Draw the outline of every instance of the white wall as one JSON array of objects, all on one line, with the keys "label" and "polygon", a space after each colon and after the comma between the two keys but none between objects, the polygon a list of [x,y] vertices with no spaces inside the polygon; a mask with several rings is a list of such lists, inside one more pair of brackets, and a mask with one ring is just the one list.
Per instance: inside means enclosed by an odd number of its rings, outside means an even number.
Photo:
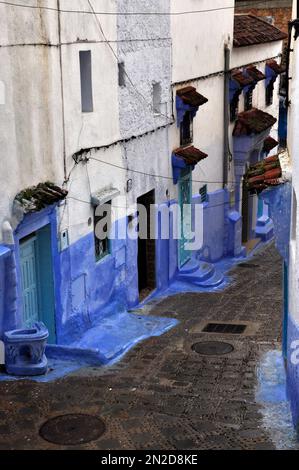
[{"label": "white wall", "polygon": [[[1,26],[0,31],[0,43],[5,47],[0,47],[0,80],[4,82],[6,99],[5,104],[0,106],[0,159],[1,163],[0,192],[0,229],[4,219],[10,218],[13,199],[20,190],[42,181],[51,180],[61,185],[63,180],[62,142],[61,131],[62,126],[60,77],[58,48],[41,45],[22,45],[31,44],[57,43],[58,39],[57,28],[57,13],[44,11],[40,15],[38,10],[0,5]],[[46,6],[53,2],[44,2]]]},{"label": "white wall", "polygon": [[[289,276],[289,312],[298,323],[299,321],[299,267],[298,260],[299,238],[299,229],[298,225],[299,217],[299,132],[298,124],[299,120],[299,45],[298,40],[293,42],[292,47],[295,51],[291,55],[291,60],[290,75],[292,79],[290,82],[290,95],[291,105],[289,109],[288,136],[288,148],[292,164],[292,175],[293,191],[296,195],[297,203],[297,217],[295,217],[294,210],[294,197],[292,204],[292,225],[297,218],[297,226],[294,231],[297,235],[291,240],[290,247]],[[294,1],[293,12],[293,17],[296,18],[296,1]]]},{"label": "white wall", "polygon": [[[62,14],[61,19],[62,53],[65,119],[67,173],[71,171],[74,165],[73,154],[83,149],[108,145],[120,139],[118,92],[118,68],[117,59],[105,39],[112,41],[111,46],[116,55],[117,47],[115,41],[117,37],[117,17],[113,15],[97,15],[98,22],[93,14]],[[63,206],[60,212],[62,218],[61,229],[69,228],[69,239],[72,243],[94,230],[93,224],[88,225],[88,220],[93,214],[93,208],[89,205],[91,193],[113,187],[119,189],[124,194],[125,182],[125,172],[100,162],[90,161],[87,165],[80,163],[73,171],[68,185],[69,197],[66,210]],[[84,114],[81,109],[81,89],[79,51],[91,50],[92,72],[93,112]],[[120,145],[103,150],[94,150],[88,155],[97,159],[123,167]],[[95,11],[103,11],[116,12],[117,2],[108,2],[104,0],[90,0]],[[91,10],[86,0],[77,0],[72,2],[72,10]],[[70,9],[69,0],[62,0],[60,9]],[[117,200],[113,200],[113,204],[117,205]]]},{"label": "white wall", "polygon": [[[212,9],[217,11],[172,16],[173,60],[172,82],[176,84],[173,89],[174,104],[177,89],[190,85],[196,88],[198,92],[208,98],[209,102],[199,108],[193,124],[194,145],[208,155],[207,159],[199,163],[193,173],[193,193],[198,194],[199,188],[207,182],[209,192],[222,188],[223,168],[223,127],[224,77],[219,75],[200,80],[192,80],[192,79],[224,71],[224,44],[232,40],[233,34],[234,10],[234,1],[230,0],[210,2],[206,0],[200,1],[188,0],[184,2],[175,0],[171,3],[173,13],[177,12]],[[178,147],[180,143],[180,135],[179,130],[175,125],[170,132],[170,141],[171,151]],[[216,8],[228,8],[221,11]]]},{"label": "white wall", "polygon": [[[233,37],[234,0],[215,0],[211,2],[208,0],[186,0],[183,2],[180,0],[171,1],[172,13],[215,9],[215,11],[172,16],[173,60],[173,82],[182,81],[223,70],[223,65],[224,57],[223,52],[224,42]],[[229,9],[216,10],[219,8],[227,8]]]}]

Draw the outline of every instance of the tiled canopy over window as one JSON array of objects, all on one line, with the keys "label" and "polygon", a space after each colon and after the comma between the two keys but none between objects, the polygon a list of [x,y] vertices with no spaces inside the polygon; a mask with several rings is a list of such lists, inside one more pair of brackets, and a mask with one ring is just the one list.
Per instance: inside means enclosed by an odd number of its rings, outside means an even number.
[{"label": "tiled canopy over window", "polygon": [[183,170],[189,169],[193,171],[196,165],[201,161],[207,158],[208,155],[196,148],[192,146],[189,147],[176,149],[173,153],[172,156],[173,176],[174,184],[178,184],[177,183]]},{"label": "tiled canopy over window", "polygon": [[[181,128],[181,145],[184,145],[184,140],[185,134],[182,136],[182,126],[188,117],[191,132],[191,126],[193,119],[196,115],[200,106],[201,106],[208,102],[208,99],[196,91],[196,88],[189,86],[181,89],[177,90],[176,100],[177,118],[177,126]],[[174,184],[178,184],[177,183],[183,170],[190,169],[191,172],[199,162],[207,157],[208,155],[191,145],[182,147],[175,150],[172,155],[173,177]],[[187,144],[187,138],[185,143]]]},{"label": "tiled canopy over window", "polygon": [[191,114],[192,119],[195,117],[200,106],[201,106],[208,102],[208,99],[203,96],[197,92],[195,88],[191,86],[188,86],[177,91],[176,99],[177,119],[177,125],[179,128],[184,119],[185,114],[188,112]]},{"label": "tiled canopy over window", "polygon": [[248,136],[254,134],[258,134],[272,127],[276,123],[277,119],[269,114],[257,109],[253,108],[252,110],[245,112],[239,114],[233,133],[234,137]]},{"label": "tiled canopy over window", "polygon": [[274,60],[268,60],[266,64],[266,88],[270,83],[272,80],[274,83],[278,76],[279,75],[285,72],[285,68],[280,65]]},{"label": "tiled canopy over window", "polygon": [[232,73],[230,83],[230,101],[232,104],[232,101],[239,97],[240,93],[243,91],[244,94],[254,90],[255,87],[258,82],[265,79],[266,77],[262,72],[252,65],[243,70],[237,70]]}]

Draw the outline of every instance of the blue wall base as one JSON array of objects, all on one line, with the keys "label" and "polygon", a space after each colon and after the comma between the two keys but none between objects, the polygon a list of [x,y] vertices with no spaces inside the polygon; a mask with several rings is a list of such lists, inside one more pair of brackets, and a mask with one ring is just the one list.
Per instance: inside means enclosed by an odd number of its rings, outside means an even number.
[{"label": "blue wall base", "polygon": [[67,346],[48,346],[46,350],[47,356],[52,359],[77,360],[83,361],[91,365],[103,365],[110,364],[118,360],[130,349],[140,342],[148,338],[161,335],[178,324],[177,319],[143,316],[122,312],[113,315],[104,319],[96,326],[86,331],[81,339]]},{"label": "blue wall base", "polygon": [[262,239],[262,241],[268,241],[273,238],[274,234],[274,225],[272,221],[269,217],[265,216],[263,216],[258,219],[256,229],[256,235],[257,237]]},{"label": "blue wall base", "polygon": [[[288,345],[287,349],[288,353],[287,358],[287,389],[288,397],[291,403],[292,414],[295,427],[299,430],[299,364],[297,365],[293,364],[292,357],[293,352],[295,351],[291,349],[292,342],[299,340],[299,325],[290,314],[288,320]],[[299,354],[296,356],[299,357]]]}]

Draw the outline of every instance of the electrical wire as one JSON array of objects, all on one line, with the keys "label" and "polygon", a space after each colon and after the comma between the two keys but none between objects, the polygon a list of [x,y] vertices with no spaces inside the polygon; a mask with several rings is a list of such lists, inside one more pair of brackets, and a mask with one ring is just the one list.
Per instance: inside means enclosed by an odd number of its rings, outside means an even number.
[{"label": "electrical wire", "polygon": [[[178,12],[170,12],[172,11],[164,12],[116,12],[95,11],[95,15],[112,16],[181,16],[185,15],[205,13],[212,12],[230,10],[235,10],[235,5],[233,6],[213,8],[200,10],[194,10]],[[85,10],[78,10],[60,9],[52,7],[32,5],[25,5],[13,2],[5,1],[1,0],[0,3],[1,4],[13,7],[27,8],[29,9],[38,10],[36,9],[42,10],[65,13],[76,14],[91,14],[92,12]],[[252,4],[243,4],[241,8],[252,7]],[[261,5],[265,2],[256,2],[255,5]]]},{"label": "electrical wire", "polygon": [[[91,201],[87,201],[76,197],[74,196],[67,196],[66,199],[68,199],[83,203],[84,204],[91,205]],[[209,204],[207,205],[207,209],[224,206],[229,206],[230,204],[229,202],[225,202],[223,203],[213,204]],[[114,205],[113,204],[112,209],[125,209],[127,210],[131,208],[127,206],[120,206]],[[234,207],[238,204],[243,203],[244,198],[242,196],[242,198],[235,200]],[[248,198],[252,199],[256,197],[257,193],[253,194],[249,194]],[[271,186],[272,189],[276,186]],[[134,206],[134,204],[131,205]],[[280,183],[283,184],[285,183]]]},{"label": "electrical wire", "polygon": [[[141,175],[160,179],[173,180],[172,176],[159,175],[151,173],[147,173],[142,171],[137,170],[123,167],[122,166],[93,157],[88,157],[88,160],[90,160],[98,162],[124,171],[133,173]],[[221,181],[209,181],[192,179],[192,181],[196,183],[207,184],[223,184],[223,180]],[[234,185],[238,186],[238,183],[234,182],[235,181],[231,181],[227,183],[230,185]]]},{"label": "electrical wire", "polygon": [[[24,47],[53,47],[57,48],[63,46],[77,45],[88,44],[106,44],[107,40],[76,40],[78,41],[73,41],[57,43],[42,42],[38,43],[26,43],[4,44],[0,44],[0,48]],[[137,42],[154,42],[170,41],[173,39],[170,37],[163,37],[161,38],[142,38],[122,39],[124,40],[118,39],[114,40],[110,39],[107,41],[112,44],[119,44]]]}]

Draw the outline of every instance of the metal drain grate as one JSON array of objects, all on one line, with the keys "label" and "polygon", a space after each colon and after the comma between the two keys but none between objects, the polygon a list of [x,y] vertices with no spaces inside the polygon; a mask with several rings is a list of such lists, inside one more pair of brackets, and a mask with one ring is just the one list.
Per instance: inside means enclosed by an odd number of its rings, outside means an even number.
[{"label": "metal drain grate", "polygon": [[260,266],[260,265],[252,263],[241,263],[237,265],[237,268],[251,268],[251,269],[255,268],[259,268]]},{"label": "metal drain grate", "polygon": [[208,355],[206,356],[218,355],[216,356],[228,354],[234,351],[234,347],[231,344],[223,342],[218,342],[215,341],[211,342],[204,342],[196,343],[192,346],[192,350],[197,353],[201,355]]},{"label": "metal drain grate", "polygon": [[104,433],[106,428],[104,422],[98,418],[90,415],[80,414],[69,414],[67,415],[59,416],[49,420],[45,423],[44,423],[40,429],[40,436],[45,440],[52,443],[60,445],[75,445],[88,443],[99,439]]},{"label": "metal drain grate", "polygon": [[247,327],[246,325],[238,324],[213,323],[209,323],[203,328],[202,332],[212,333],[233,334],[238,335],[244,333]]}]

